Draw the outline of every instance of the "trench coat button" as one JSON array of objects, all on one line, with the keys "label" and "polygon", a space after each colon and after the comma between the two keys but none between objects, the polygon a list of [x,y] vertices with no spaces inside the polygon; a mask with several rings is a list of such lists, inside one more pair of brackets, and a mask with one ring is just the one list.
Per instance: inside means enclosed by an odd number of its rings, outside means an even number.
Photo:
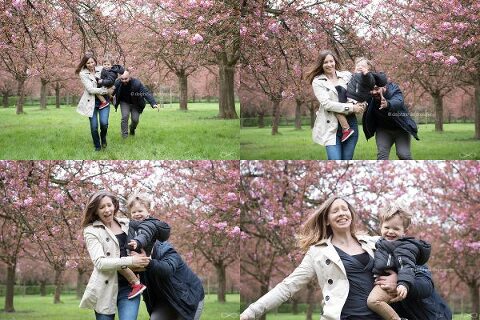
[{"label": "trench coat button", "polygon": [[325,263],[328,265],[332,262],[331,261],[330,259],[326,259]]},{"label": "trench coat button", "polygon": [[333,280],[332,279],[328,279],[328,284],[331,284],[329,285],[333,284]]},{"label": "trench coat button", "polygon": [[105,284],[108,284],[110,282],[107,280],[105,280]]},{"label": "trench coat button", "polygon": [[325,121],[328,123],[330,123],[330,120]]},{"label": "trench coat button", "polygon": [[327,301],[329,301],[330,297],[328,296],[326,296],[325,299]]},{"label": "trench coat button", "polygon": [[110,256],[110,252],[107,252],[106,255],[109,256]]},{"label": "trench coat button", "polygon": [[110,241],[110,238],[107,237],[106,240],[107,242]]}]

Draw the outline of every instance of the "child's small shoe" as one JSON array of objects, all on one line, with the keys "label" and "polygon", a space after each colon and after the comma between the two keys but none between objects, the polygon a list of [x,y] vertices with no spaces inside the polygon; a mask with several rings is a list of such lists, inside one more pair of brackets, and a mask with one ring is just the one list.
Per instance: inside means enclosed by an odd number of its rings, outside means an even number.
[{"label": "child's small shoe", "polygon": [[342,142],[346,141],[350,136],[354,134],[355,131],[353,129],[349,128],[348,129],[344,129],[343,132],[342,136],[341,141]]},{"label": "child's small shoe", "polygon": [[131,299],[141,294],[147,287],[144,285],[140,283],[141,284],[135,284],[131,286],[132,288],[132,289],[128,296],[128,299]]},{"label": "child's small shoe", "polygon": [[98,109],[99,107],[99,111],[100,110],[106,107],[110,104],[108,101],[104,101],[106,102],[102,102],[99,106]]}]

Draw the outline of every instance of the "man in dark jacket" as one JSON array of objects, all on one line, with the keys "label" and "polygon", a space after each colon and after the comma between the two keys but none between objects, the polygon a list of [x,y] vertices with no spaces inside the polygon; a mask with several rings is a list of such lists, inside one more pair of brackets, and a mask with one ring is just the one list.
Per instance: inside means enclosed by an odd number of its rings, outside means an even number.
[{"label": "man in dark jacket", "polygon": [[377,160],[388,160],[391,148],[395,144],[398,158],[402,160],[407,160],[412,159],[411,152],[411,140],[410,135],[419,140],[417,133],[418,130],[416,124],[409,114],[404,104],[403,94],[398,86],[391,82],[387,82],[385,77],[379,77],[375,74],[375,86],[372,91],[373,99],[370,99],[367,109],[363,116],[363,129],[367,140],[375,135],[377,147]]},{"label": "man in dark jacket", "polygon": [[147,309],[151,320],[170,319],[199,320],[203,308],[204,290],[201,281],[191,269],[186,264],[170,243],[157,241],[152,251],[151,260],[144,273],[141,274],[142,283],[146,284],[148,289],[143,294]]},{"label": "man in dark jacket", "polygon": [[[119,103],[122,115],[121,126],[122,138],[128,138],[129,132],[131,136],[135,135],[135,130],[138,125],[140,115],[143,111],[146,104],[145,99],[154,108],[159,108],[153,96],[138,79],[131,77],[128,69],[126,69],[124,73],[115,82],[115,89],[114,94],[116,98],[115,103],[115,110],[117,110]],[[128,130],[128,122],[131,113],[131,121],[130,130]]]},{"label": "man in dark jacket", "polygon": [[[400,317],[404,317],[410,320],[452,320],[452,313],[449,307],[441,297],[435,290],[432,278],[431,273],[426,265],[415,267],[415,277],[412,285],[406,298],[398,302],[390,304]],[[377,284],[381,285],[383,289],[394,295],[397,293],[397,286],[396,275],[393,274],[380,280]],[[397,297],[396,301],[400,300]]]}]

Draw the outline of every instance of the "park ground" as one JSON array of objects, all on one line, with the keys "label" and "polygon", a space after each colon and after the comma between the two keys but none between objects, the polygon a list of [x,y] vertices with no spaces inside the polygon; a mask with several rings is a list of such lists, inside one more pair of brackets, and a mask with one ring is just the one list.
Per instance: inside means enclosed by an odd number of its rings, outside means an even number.
[{"label": "park ground", "polygon": [[[271,136],[271,128],[241,128],[240,133],[240,158],[247,160],[264,160],[268,159],[275,160],[285,159],[292,160],[327,160],[325,148],[312,142],[311,129],[305,126],[302,130],[296,130],[291,127],[279,127],[280,134]],[[419,141],[412,138],[412,155],[415,160],[446,160],[450,159],[463,160],[480,160],[480,141],[474,139],[474,123],[453,123],[444,125],[444,132],[434,132],[434,124],[419,124]],[[366,141],[361,125],[359,128],[360,133],[353,160],[376,160],[376,146],[374,137]],[[395,153],[395,148],[393,147],[390,156],[391,160],[398,159]]]},{"label": "park ground", "polygon": [[107,149],[95,153],[90,132],[88,118],[77,113],[75,107],[63,106],[59,109],[49,105],[45,111],[36,106],[24,106],[25,114],[16,115],[14,107],[0,109],[0,159],[19,160],[81,159],[104,160],[173,159],[201,159],[230,160],[239,159],[239,119],[223,120],[216,117],[218,113],[218,103],[190,103],[187,111],[180,111],[178,104],[166,105],[158,111],[147,105],[142,115],[134,137],[122,138],[120,132],[121,112],[115,112],[111,106],[107,140],[108,144]]},{"label": "park ground", "polygon": [[[25,296],[19,295],[15,296],[14,300],[16,313],[5,313],[2,311],[4,304],[4,300],[0,304],[0,319],[5,320],[62,320],[66,319],[71,320],[76,320],[95,319],[94,312],[88,309],[82,309],[78,308],[79,302],[75,295],[65,294],[61,296],[62,304],[53,304],[53,296],[47,296],[44,297],[27,295]],[[217,296],[213,294],[205,296],[205,306],[200,320],[239,319],[240,298],[239,294],[227,294],[226,298],[227,302],[223,304],[217,302]],[[141,302],[138,320],[147,320],[149,319],[145,304]]]},{"label": "park ground", "polygon": [[[267,316],[267,320],[275,319],[276,320],[305,320],[305,314],[299,314],[295,315],[289,314],[283,314],[277,313],[279,314],[270,314]],[[462,315],[458,314],[459,315],[454,315],[453,320],[469,320],[471,319],[471,315],[465,314]],[[318,317],[314,314],[313,318],[315,319]]]}]

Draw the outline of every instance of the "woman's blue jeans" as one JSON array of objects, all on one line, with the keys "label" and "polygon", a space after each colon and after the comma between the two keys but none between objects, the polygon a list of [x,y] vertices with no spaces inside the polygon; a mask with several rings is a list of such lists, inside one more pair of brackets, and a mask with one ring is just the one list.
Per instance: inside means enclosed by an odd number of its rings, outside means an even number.
[{"label": "woman's blue jeans", "polygon": [[[140,302],[140,295],[132,299],[128,299],[128,295],[132,288],[128,285],[124,285],[119,287],[117,298],[117,309],[119,317],[119,320],[137,320]],[[111,320],[115,319],[115,314],[110,315],[100,314],[95,311],[96,320]]]},{"label": "woman's blue jeans", "polygon": [[343,133],[342,129],[340,125],[338,127],[335,145],[326,146],[326,149],[328,160],[352,160],[353,158],[354,152],[359,136],[357,119],[356,119],[355,115],[350,115],[346,117],[351,129],[355,131],[353,135],[349,137],[345,142],[341,142],[341,138]]},{"label": "woman's blue jeans", "polygon": [[[89,118],[90,124],[91,133],[95,149],[99,150],[102,146],[106,144],[106,139],[108,127],[108,123],[110,110],[110,105],[100,110],[98,108],[100,101],[95,97],[95,106],[93,116]],[[100,134],[99,136],[98,129],[98,123],[100,123]]]}]

